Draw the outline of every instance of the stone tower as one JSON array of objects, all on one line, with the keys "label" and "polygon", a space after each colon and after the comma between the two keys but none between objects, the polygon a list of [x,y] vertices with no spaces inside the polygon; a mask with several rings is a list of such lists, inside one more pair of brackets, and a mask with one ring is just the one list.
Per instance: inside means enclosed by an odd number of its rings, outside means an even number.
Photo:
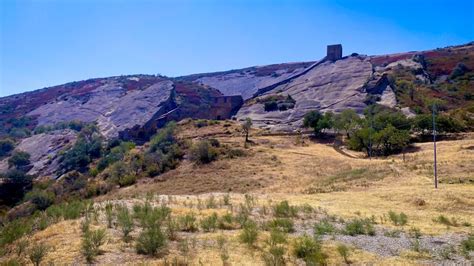
[{"label": "stone tower", "polygon": [[342,45],[340,44],[336,44],[334,45],[328,45],[327,48],[327,54],[326,58],[331,61],[335,61],[341,59],[342,57]]}]

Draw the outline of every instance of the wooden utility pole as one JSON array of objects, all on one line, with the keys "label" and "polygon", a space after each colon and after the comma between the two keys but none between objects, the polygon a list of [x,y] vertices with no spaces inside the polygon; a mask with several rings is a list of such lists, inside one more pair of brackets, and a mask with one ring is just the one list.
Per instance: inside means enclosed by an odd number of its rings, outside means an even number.
[{"label": "wooden utility pole", "polygon": [[432,111],[433,134],[434,160],[434,185],[436,190],[438,188],[437,169],[437,156],[436,149],[437,151],[436,144],[436,125],[435,121],[436,111],[436,106],[437,105],[433,104]]}]

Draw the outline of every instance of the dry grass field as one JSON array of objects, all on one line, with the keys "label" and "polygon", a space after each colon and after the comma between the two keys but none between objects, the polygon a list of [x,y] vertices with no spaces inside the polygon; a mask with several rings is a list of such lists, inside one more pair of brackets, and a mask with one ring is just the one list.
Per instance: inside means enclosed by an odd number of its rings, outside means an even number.
[{"label": "dry grass field", "polygon": [[[216,138],[223,145],[244,150],[246,156],[231,158],[223,158],[206,165],[196,165],[185,159],[178,168],[153,179],[142,179],[135,185],[114,191],[96,199],[91,228],[106,228],[105,203],[127,205],[132,210],[134,205],[148,202],[153,206],[166,206],[172,209],[171,217],[177,218],[192,213],[199,229],[195,232],[178,231],[176,241],[169,241],[165,251],[157,257],[136,254],[134,244],[141,230],[137,225],[131,235],[132,241],[125,243],[117,226],[106,229],[107,235],[101,254],[96,259],[97,264],[204,265],[264,265],[268,247],[269,232],[264,226],[276,216],[275,206],[285,200],[298,212],[290,218],[295,227],[287,236],[283,257],[288,265],[304,265],[304,261],[292,255],[296,239],[304,234],[313,235],[314,225],[322,221],[329,221],[342,232],[347,224],[355,219],[369,219],[375,228],[375,236],[367,235],[350,236],[341,232],[322,236],[322,248],[330,265],[338,265],[346,263],[336,249],[343,242],[350,250],[349,261],[354,264],[386,264],[395,265],[452,262],[469,264],[469,256],[460,254],[459,243],[474,231],[474,139],[470,135],[461,140],[438,142],[438,167],[440,183],[438,189],[433,188],[432,143],[417,144],[411,153],[369,160],[352,151],[350,156],[336,151],[330,143],[319,143],[306,137],[288,136],[265,136],[262,132],[254,131],[251,138],[253,144],[244,149],[240,128],[230,121],[197,129],[186,123],[180,126],[181,138],[191,141],[202,138]],[[85,260],[81,254],[81,219],[58,222],[35,234],[31,240],[43,242],[52,248],[43,261],[55,264],[84,264]],[[249,247],[238,239],[242,230],[236,223],[229,228],[206,232],[200,228],[200,221],[214,213],[220,218],[227,214],[238,217],[247,209],[247,215],[261,226],[255,246]],[[407,214],[407,222],[403,225],[394,225],[389,216],[390,211]],[[414,228],[419,229],[421,248],[414,247],[415,240],[409,237]],[[453,247],[452,254],[446,254],[447,247]],[[440,220],[440,215],[448,220]]]}]

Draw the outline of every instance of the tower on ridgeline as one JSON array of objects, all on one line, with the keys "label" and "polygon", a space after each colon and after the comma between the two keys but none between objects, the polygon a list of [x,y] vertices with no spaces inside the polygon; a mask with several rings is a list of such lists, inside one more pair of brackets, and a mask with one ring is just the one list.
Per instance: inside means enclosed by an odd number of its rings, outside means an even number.
[{"label": "tower on ridgeline", "polygon": [[335,61],[341,59],[342,57],[342,45],[340,44],[336,44],[334,45],[328,45],[327,48],[327,54],[326,58],[331,61]]}]

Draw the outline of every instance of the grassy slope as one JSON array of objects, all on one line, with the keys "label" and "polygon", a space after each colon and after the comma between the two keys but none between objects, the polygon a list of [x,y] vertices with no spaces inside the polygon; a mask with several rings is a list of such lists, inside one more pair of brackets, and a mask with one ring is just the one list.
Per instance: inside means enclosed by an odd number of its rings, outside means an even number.
[{"label": "grassy slope", "polygon": [[[430,143],[417,144],[419,150],[406,155],[406,162],[398,155],[383,159],[368,160],[348,157],[335,151],[329,144],[321,144],[305,139],[303,144],[295,145],[295,136],[260,136],[251,138],[256,144],[249,149],[247,157],[220,160],[204,166],[195,166],[188,162],[162,176],[161,180],[143,179],[136,185],[116,191],[97,199],[97,203],[105,201],[124,202],[131,206],[135,202],[143,202],[147,192],[155,193],[155,203],[166,201],[173,210],[173,216],[193,211],[200,217],[204,217],[215,211],[221,215],[230,209],[219,204],[216,209],[197,208],[198,202],[206,202],[210,196],[209,192],[227,192],[232,189],[231,198],[234,207],[244,200],[243,193],[250,193],[256,198],[257,206],[270,208],[273,203],[286,199],[293,205],[307,204],[324,212],[346,219],[360,216],[367,217],[374,215],[378,218],[386,214],[390,210],[407,213],[409,222],[405,229],[415,226],[421,229],[423,234],[439,235],[447,232],[466,233],[472,231],[472,227],[448,227],[431,221],[441,214],[474,224],[474,187],[472,183],[446,184],[452,178],[473,179],[474,165],[468,163],[474,161],[474,139],[470,136],[463,140],[440,142],[438,148],[439,169],[441,184],[438,190],[433,189],[430,165],[432,153]],[[216,244],[216,237],[222,234],[226,235],[231,264],[250,265],[262,263],[259,251],[249,249],[237,240],[239,230],[227,231],[212,233],[184,234],[180,238],[196,239],[196,245],[188,259],[194,264],[201,262],[206,265],[221,263],[220,254]],[[57,263],[84,263],[80,250],[80,220],[61,222],[35,234],[32,239],[44,242],[53,248],[45,260]],[[120,238],[120,230],[108,229],[108,242],[103,248],[104,254],[99,256],[97,262],[107,264],[144,262],[162,264],[164,260],[135,254],[133,244],[125,244]],[[185,138],[202,137],[227,130],[230,134],[218,137],[221,142],[233,146],[242,146],[242,139],[236,125],[224,126],[222,124],[196,129],[188,125],[181,126],[182,130],[181,136]],[[376,255],[356,248],[351,255],[352,262],[415,263],[405,256],[380,258]],[[329,263],[343,263],[335,248],[335,242],[330,240],[324,243],[324,249],[329,255]],[[176,242],[172,242],[166,257],[169,261],[181,256]],[[101,227],[105,225],[103,213],[94,227]],[[307,194],[317,188],[325,188],[326,193]],[[423,207],[415,203],[415,199],[423,199],[426,203]],[[257,245],[262,249],[265,237],[261,236]],[[315,220],[301,218],[303,223],[313,224]],[[224,193],[216,195],[216,202],[221,202]],[[290,258],[288,262],[295,265],[299,262]],[[387,221],[383,226],[394,227]],[[163,196],[171,194],[180,196]],[[137,236],[136,230],[132,235]]]}]

